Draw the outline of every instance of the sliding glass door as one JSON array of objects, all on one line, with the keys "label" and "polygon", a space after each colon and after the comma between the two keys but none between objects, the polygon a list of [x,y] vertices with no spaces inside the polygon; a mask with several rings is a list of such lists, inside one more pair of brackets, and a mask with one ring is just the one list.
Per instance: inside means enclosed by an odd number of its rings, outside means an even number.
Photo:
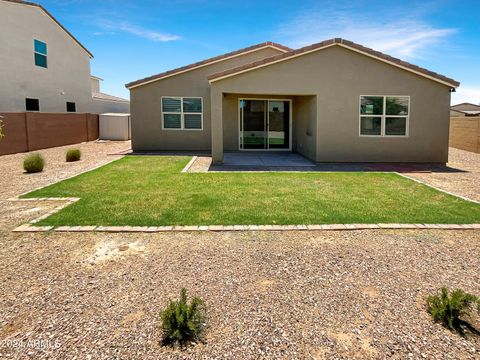
[{"label": "sliding glass door", "polygon": [[290,150],[290,110],[291,104],[289,100],[268,100],[246,99],[241,99],[239,104],[240,106],[240,149],[245,150],[273,150],[277,149]]},{"label": "sliding glass door", "polygon": [[243,147],[243,149],[265,149],[267,143],[266,140],[266,123],[265,112],[266,110],[265,101],[261,100],[240,100],[242,117],[241,126],[241,136]]}]

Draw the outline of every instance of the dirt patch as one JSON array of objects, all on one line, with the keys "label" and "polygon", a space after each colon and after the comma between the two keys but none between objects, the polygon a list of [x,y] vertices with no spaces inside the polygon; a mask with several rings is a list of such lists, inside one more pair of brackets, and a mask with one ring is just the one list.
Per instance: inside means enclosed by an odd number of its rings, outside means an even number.
[{"label": "dirt patch", "polygon": [[[87,257],[82,260],[83,263],[90,264],[96,264],[111,261],[121,260],[128,256],[135,255],[143,255],[145,251],[145,245],[140,241],[134,241],[132,242],[121,238],[119,239],[109,239],[105,241],[101,241],[96,244],[92,254],[87,255]],[[83,253],[79,255],[83,258]]]},{"label": "dirt patch", "polygon": [[372,286],[369,286],[363,289],[363,293],[372,299],[374,299],[378,298],[379,294],[379,292],[377,288]]}]

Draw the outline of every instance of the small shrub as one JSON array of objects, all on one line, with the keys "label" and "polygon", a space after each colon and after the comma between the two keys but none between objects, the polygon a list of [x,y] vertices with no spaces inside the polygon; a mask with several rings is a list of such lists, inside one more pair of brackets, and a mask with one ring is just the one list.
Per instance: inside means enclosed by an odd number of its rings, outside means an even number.
[{"label": "small shrub", "polygon": [[206,305],[201,299],[194,297],[188,305],[187,300],[187,291],[183,288],[181,291],[180,299],[175,301],[171,300],[167,308],[160,313],[160,317],[163,334],[163,344],[176,344],[183,346],[186,342],[200,340],[200,338],[205,326],[206,314]]},{"label": "small shrub", "polygon": [[36,153],[28,155],[24,160],[23,165],[24,170],[28,173],[35,173],[40,172],[44,169],[45,162],[43,158],[40,154]]},{"label": "small shrub", "polygon": [[476,306],[478,312],[480,313],[480,299],[474,295],[466,293],[460,289],[455,290],[449,293],[446,287],[443,287],[438,294],[430,296],[427,299],[428,310],[434,320],[441,323],[450,329],[463,333],[460,325],[467,323],[460,318],[467,316],[470,316],[472,308]]},{"label": "small shrub", "polygon": [[78,149],[69,149],[66,154],[66,161],[68,162],[72,162],[79,161],[81,157],[81,151]]},{"label": "small shrub", "polygon": [[3,127],[3,121],[1,120],[2,118],[0,115],[0,139],[1,141],[4,136]]}]

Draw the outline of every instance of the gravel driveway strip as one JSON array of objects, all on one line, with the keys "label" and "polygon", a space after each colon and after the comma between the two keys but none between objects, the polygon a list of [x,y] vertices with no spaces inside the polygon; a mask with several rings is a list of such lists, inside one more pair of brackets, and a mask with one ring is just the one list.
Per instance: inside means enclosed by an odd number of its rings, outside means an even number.
[{"label": "gravel driveway strip", "polygon": [[[424,298],[444,285],[480,295],[480,231],[411,230],[313,231],[258,232],[252,231],[225,232],[139,233],[15,233],[11,231],[17,225],[39,216],[58,205],[50,201],[35,203],[2,201],[0,211],[0,358],[15,359],[85,359],[269,358],[334,359],[407,358],[478,359],[480,355],[480,337],[470,336],[464,338],[432,322],[425,308]],[[207,302],[209,319],[205,342],[181,351],[159,346],[158,313],[172,297],[178,297],[181,287],[186,287],[192,295],[201,297]],[[125,144],[81,144],[94,153],[84,157],[83,164],[74,164],[69,168],[59,163],[59,175],[46,172],[32,181],[17,168],[24,154],[8,157],[11,168],[7,169],[4,156],[0,158],[1,173],[0,184],[7,192],[1,196],[6,198],[70,175],[82,170],[110,160],[105,154],[126,149]],[[51,149],[50,169],[55,169],[54,160],[63,158],[64,149]],[[478,318],[471,322],[479,330]]]}]

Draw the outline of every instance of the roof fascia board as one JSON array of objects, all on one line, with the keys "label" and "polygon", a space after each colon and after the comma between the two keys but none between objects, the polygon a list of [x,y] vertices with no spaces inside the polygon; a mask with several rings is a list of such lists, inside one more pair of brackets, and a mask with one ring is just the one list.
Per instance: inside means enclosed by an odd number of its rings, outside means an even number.
[{"label": "roof fascia board", "polygon": [[218,59],[211,62],[206,63],[193,67],[177,72],[170,74],[164,76],[156,79],[154,79],[137,84],[128,87],[129,90],[158,81],[174,76],[175,76],[191,71],[207,66],[220,62],[228,60],[247,54],[255,52],[267,48],[273,48],[280,51],[284,53],[288,52],[287,50],[277,47],[273,45],[267,44],[267,45],[247,51],[243,52],[227,57]]}]

